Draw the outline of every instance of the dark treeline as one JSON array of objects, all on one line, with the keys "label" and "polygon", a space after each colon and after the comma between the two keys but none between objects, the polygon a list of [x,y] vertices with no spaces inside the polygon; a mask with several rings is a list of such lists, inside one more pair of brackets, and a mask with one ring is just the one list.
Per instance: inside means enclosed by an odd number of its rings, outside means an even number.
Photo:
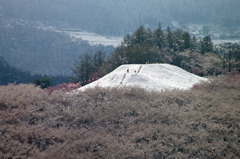
[{"label": "dark treeline", "polygon": [[0,21],[0,53],[10,64],[12,66],[28,71],[32,74],[46,74],[56,76],[56,75],[69,76],[71,75],[71,71],[70,67],[74,64],[74,60],[80,55],[83,55],[87,53],[92,55],[99,50],[103,51],[107,54],[109,54],[115,49],[111,46],[106,46],[100,45],[96,46],[92,46],[86,41],[79,39],[73,41],[68,35],[64,33],[60,33],[53,30],[44,30],[44,26],[42,29],[38,24],[22,21]]},{"label": "dark treeline", "polygon": [[74,64],[74,67],[72,68],[73,74],[71,77],[71,81],[73,82],[77,82],[81,81],[83,85],[84,85],[91,82],[104,75],[104,74],[101,73],[101,69],[103,65],[104,63],[105,65],[106,54],[101,51],[100,51],[91,56],[88,54],[83,55],[79,57],[79,60],[76,60]]},{"label": "dark treeline", "polygon": [[111,57],[110,56],[111,61],[119,61],[115,65],[123,64],[127,64],[138,63],[142,64],[149,60],[150,63],[163,62],[168,62],[164,58],[164,52],[183,52],[189,50],[192,52],[198,52],[202,54],[213,51],[213,44],[211,40],[210,36],[205,36],[202,40],[198,40],[196,37],[192,37],[189,33],[179,29],[175,30],[171,30],[168,26],[165,31],[160,27],[153,31],[149,28],[147,29],[142,26],[140,26],[133,35],[126,35],[121,45],[116,50]]},{"label": "dark treeline", "polygon": [[236,71],[240,72],[240,44],[234,43],[223,43],[225,44],[221,44],[216,48],[216,52],[218,52],[221,56],[222,61],[222,65],[224,72],[227,72]]},{"label": "dark treeline", "polygon": [[11,66],[4,58],[5,57],[0,56],[0,85],[6,85],[10,83],[17,83],[15,84],[24,83],[35,83],[35,85],[37,81],[46,80],[44,81],[49,80],[50,84],[49,86],[56,85],[64,82],[68,82],[69,81],[69,77],[65,76],[51,76],[36,74],[33,75],[27,71],[24,71],[15,67]]}]

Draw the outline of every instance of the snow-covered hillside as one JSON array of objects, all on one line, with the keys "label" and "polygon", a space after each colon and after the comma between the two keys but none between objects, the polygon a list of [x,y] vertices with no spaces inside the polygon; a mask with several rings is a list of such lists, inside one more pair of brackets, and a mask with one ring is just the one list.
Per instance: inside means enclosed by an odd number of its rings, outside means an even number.
[{"label": "snow-covered hillside", "polygon": [[107,87],[138,86],[144,88],[148,90],[160,91],[176,89],[180,89],[185,90],[191,88],[193,85],[202,81],[207,81],[207,79],[190,73],[178,67],[172,65],[166,64],[133,64],[129,65],[123,65],[119,67],[113,71],[102,78],[83,87],[77,90],[85,90],[88,88],[92,88],[97,86],[100,87]]}]

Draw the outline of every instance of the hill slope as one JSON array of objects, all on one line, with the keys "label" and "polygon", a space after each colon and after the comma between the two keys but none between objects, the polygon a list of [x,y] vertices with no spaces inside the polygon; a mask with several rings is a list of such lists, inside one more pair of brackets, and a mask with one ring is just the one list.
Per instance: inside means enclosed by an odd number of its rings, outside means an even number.
[{"label": "hill slope", "polygon": [[195,85],[193,89],[185,91],[148,92],[142,89],[137,88],[121,89],[91,89],[87,91],[71,95],[58,92],[49,96],[42,90],[31,85],[4,86],[0,86],[0,158],[56,158],[60,159],[73,158],[80,159],[84,158],[88,159],[97,158],[120,158],[130,159],[145,158],[149,159],[172,158],[216,158],[220,159],[233,158],[240,158],[240,110],[239,112],[240,98],[239,94],[240,86],[240,76],[219,77],[213,81],[199,85]]},{"label": "hill slope", "polygon": [[182,89],[184,90],[190,88],[195,84],[201,81],[207,81],[207,79],[190,73],[178,67],[172,65],[166,64],[130,64],[128,65],[123,65],[119,67],[113,71],[102,78],[98,80],[79,89],[79,90],[83,90],[97,86],[102,87],[118,87],[127,86],[125,87],[133,86],[137,86],[147,89],[145,90],[163,91],[169,89],[169,90],[174,89]]}]

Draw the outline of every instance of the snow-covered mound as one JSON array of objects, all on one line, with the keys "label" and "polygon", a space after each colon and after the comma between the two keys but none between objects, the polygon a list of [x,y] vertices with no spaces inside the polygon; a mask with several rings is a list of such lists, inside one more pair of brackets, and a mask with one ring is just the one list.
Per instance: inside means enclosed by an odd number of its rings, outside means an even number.
[{"label": "snow-covered mound", "polygon": [[193,85],[202,81],[207,81],[207,79],[190,73],[178,67],[172,65],[166,64],[133,64],[129,65],[123,65],[119,67],[110,73],[98,80],[78,89],[79,90],[85,90],[88,88],[92,88],[96,86],[101,87],[111,87],[134,86],[138,86],[144,88],[148,90],[160,91],[176,89],[180,89],[185,90],[191,88]]}]

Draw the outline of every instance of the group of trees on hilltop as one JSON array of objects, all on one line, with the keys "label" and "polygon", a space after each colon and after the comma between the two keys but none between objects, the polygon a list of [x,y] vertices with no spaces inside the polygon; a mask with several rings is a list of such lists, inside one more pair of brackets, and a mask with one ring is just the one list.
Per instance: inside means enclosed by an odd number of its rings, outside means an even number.
[{"label": "group of trees on hilltop", "polygon": [[[141,26],[131,35],[127,34],[124,39],[121,45],[110,55],[105,62],[105,57],[101,51],[93,56],[88,55],[80,56],[79,60],[76,60],[74,65],[73,72],[73,77],[74,81],[81,81],[86,83],[94,77],[100,77],[103,75],[108,73],[117,67],[123,64],[143,64],[147,62],[154,63],[158,63],[167,62],[164,56],[164,52],[181,52],[187,50],[198,52],[204,54],[205,52],[212,51],[213,47],[210,36],[206,36],[199,42],[195,37],[191,37],[189,33],[178,29],[173,31],[169,27],[164,31],[160,26],[155,30],[147,29]],[[177,58],[175,61],[178,62]]]},{"label": "group of trees on hilltop", "polygon": [[197,48],[197,42],[195,37],[192,38],[188,32],[185,32],[179,29],[174,31],[172,31],[168,26],[165,31],[159,26],[156,30],[152,31],[151,29],[147,29],[142,26],[140,26],[132,36],[128,35],[124,38],[123,45],[124,46],[130,47],[134,45],[143,45],[152,47],[156,47],[161,50],[161,49],[165,48],[172,49],[175,51],[182,51],[185,49],[191,49],[193,50]]},{"label": "group of trees on hilltop", "polygon": [[[171,30],[168,26],[165,31],[160,27],[153,31],[149,28],[147,29],[141,26],[131,35],[127,34],[124,39],[121,45],[106,59],[104,58],[106,57],[101,55],[104,53],[100,52],[93,56],[88,55],[82,56],[75,63],[73,71],[73,76],[75,81],[81,81],[85,83],[90,83],[93,77],[100,77],[110,72],[114,69],[123,64],[143,64],[147,62],[154,63],[169,63],[183,68],[190,72],[194,72],[194,70],[199,69],[205,69],[197,63],[202,63],[205,61],[199,61],[198,57],[203,56],[206,58],[205,55],[206,51],[211,53],[207,55],[213,55],[213,57],[218,59],[214,61],[221,61],[222,59],[222,64],[211,63],[207,64],[206,63],[203,65],[210,65],[208,69],[204,75],[211,74],[217,71],[208,71],[211,70],[218,70],[217,74],[223,73],[225,68],[229,73],[234,67],[234,70],[239,70],[240,52],[239,45],[234,45],[225,49],[222,56],[217,54],[212,42],[210,36],[206,36],[202,39],[197,39],[196,37],[192,37],[189,33],[181,30]],[[203,75],[203,71],[196,71],[200,73],[197,75]],[[219,71],[219,65],[222,65],[222,71]],[[96,60],[97,59],[101,61],[97,65]],[[192,60],[196,62],[195,62],[187,64]],[[188,54],[191,53],[187,57],[184,53]],[[212,68],[216,66],[218,68]]]},{"label": "group of trees on hilltop", "polygon": [[210,36],[205,37],[199,41],[196,37],[192,37],[188,32],[183,31],[179,29],[172,31],[168,26],[165,31],[160,27],[153,31],[151,29],[147,29],[142,26],[140,26],[133,35],[126,35],[122,43],[110,57],[108,61],[116,66],[116,67],[122,64],[142,63],[146,63],[147,60],[151,63],[162,62],[166,62],[163,56],[165,51],[172,52],[182,52],[186,50],[197,52],[204,54],[205,52],[209,52],[213,51],[213,45]]},{"label": "group of trees on hilltop", "polygon": [[211,40],[211,38],[208,34],[208,36],[205,36],[200,42],[200,51],[203,55],[205,52],[213,52],[213,44]]},{"label": "group of trees on hilltop", "polygon": [[226,43],[219,46],[218,51],[221,54],[222,58],[223,70],[226,72],[236,71],[240,72],[240,44],[234,43],[235,44],[230,43]]},{"label": "group of trees on hilltop", "polygon": [[73,74],[71,77],[71,81],[76,82],[82,81],[82,85],[84,85],[102,76],[101,72],[100,70],[105,62],[106,56],[102,51],[99,51],[92,56],[88,54],[82,55],[79,58],[79,60],[76,60],[72,69]]}]

